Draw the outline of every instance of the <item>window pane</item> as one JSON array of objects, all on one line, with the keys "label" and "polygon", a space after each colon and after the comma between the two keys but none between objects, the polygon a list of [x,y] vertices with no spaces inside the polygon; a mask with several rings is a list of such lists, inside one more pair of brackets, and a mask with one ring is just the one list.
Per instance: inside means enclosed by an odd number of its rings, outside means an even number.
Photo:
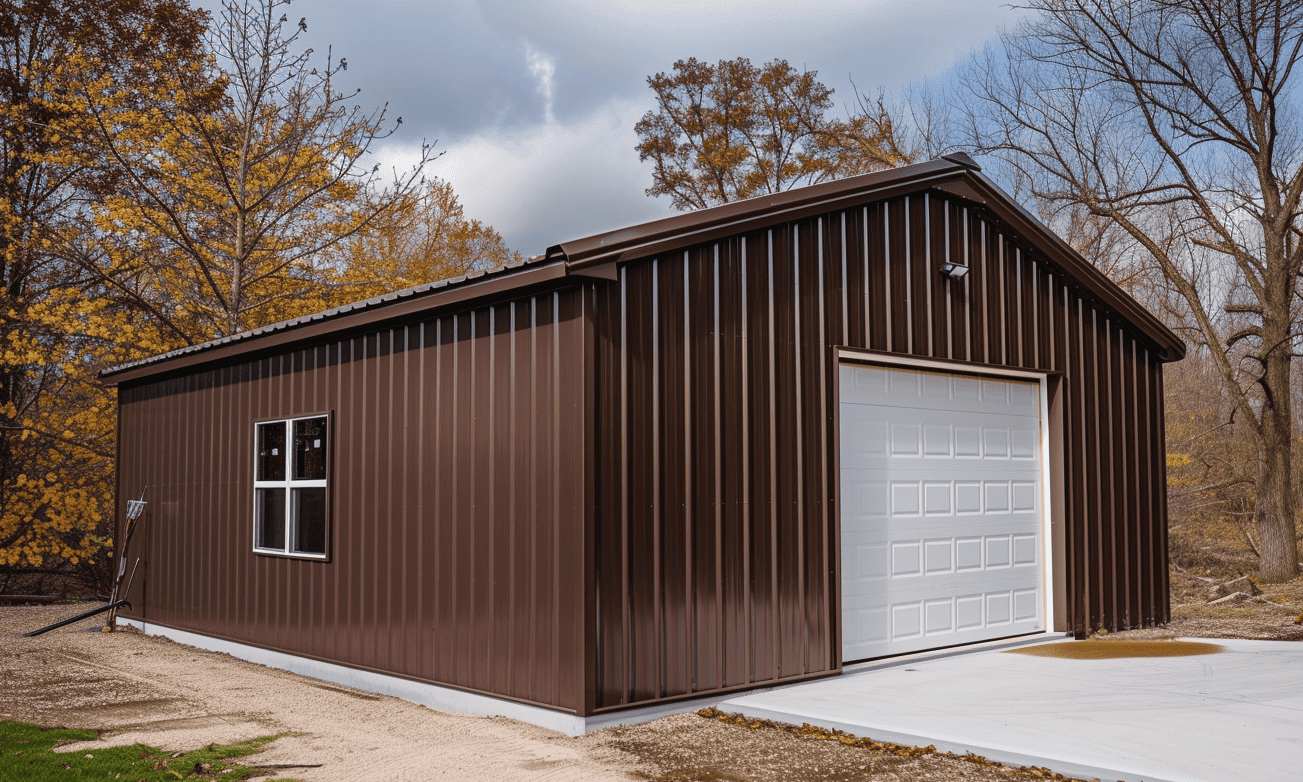
[{"label": "window pane", "polygon": [[257,459],[256,474],[257,480],[264,480],[268,481],[285,479],[285,422],[274,422],[257,426]]},{"label": "window pane", "polygon": [[256,488],[256,508],[257,512],[256,537],[256,548],[285,550],[285,490],[281,488]]},{"label": "window pane", "polygon": [[322,487],[293,489],[293,518],[292,523],[293,551],[297,553],[325,554],[326,534],[326,490]]},{"label": "window pane", "polygon": [[322,480],[326,479],[327,421],[326,417],[319,417],[294,421],[294,453],[293,480]]}]

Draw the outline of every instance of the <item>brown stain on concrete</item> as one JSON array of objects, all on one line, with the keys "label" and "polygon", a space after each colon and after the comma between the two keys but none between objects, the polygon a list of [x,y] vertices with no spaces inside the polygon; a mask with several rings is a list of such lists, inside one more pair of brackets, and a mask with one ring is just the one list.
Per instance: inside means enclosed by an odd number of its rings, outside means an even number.
[{"label": "brown stain on concrete", "polygon": [[1127,658],[1148,658],[1189,656],[1213,654],[1223,651],[1224,647],[1218,644],[1202,642],[1167,640],[1089,640],[1044,644],[1008,650],[1004,653],[1063,659],[1089,660]]}]

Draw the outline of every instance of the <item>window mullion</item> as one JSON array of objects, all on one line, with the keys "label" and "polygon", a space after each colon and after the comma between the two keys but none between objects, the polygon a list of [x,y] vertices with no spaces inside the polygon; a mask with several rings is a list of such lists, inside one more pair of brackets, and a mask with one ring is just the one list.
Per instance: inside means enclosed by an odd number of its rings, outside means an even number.
[{"label": "window mullion", "polygon": [[294,448],[293,439],[294,433],[291,420],[287,420],[284,424],[285,430],[285,465],[284,470],[285,480],[284,489],[285,493],[284,514],[284,552],[288,554],[293,551],[291,535],[292,531],[291,526],[294,499],[292,487],[293,469],[292,456]]}]

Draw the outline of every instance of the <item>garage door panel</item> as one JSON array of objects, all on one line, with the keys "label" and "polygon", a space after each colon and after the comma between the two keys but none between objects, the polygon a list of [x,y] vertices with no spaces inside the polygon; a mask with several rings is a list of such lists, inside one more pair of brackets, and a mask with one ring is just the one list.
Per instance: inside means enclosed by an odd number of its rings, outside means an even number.
[{"label": "garage door panel", "polygon": [[1033,383],[883,368],[843,367],[841,388],[843,659],[849,661],[1043,630],[1043,588],[1039,388]]},{"label": "garage door panel", "polygon": [[932,464],[939,460],[953,460],[976,464],[989,460],[1007,460],[1031,465],[1037,462],[1039,446],[1039,419],[1007,415],[983,415],[980,424],[975,424],[972,415],[950,411],[931,411],[926,421],[903,422],[891,419],[927,411],[911,411],[906,408],[875,408],[864,404],[842,402],[845,468],[868,468],[880,465],[885,458],[915,460],[920,464]]},{"label": "garage door panel", "polygon": [[897,599],[919,600],[941,598],[963,593],[998,592],[1039,590],[1038,586],[1030,583],[1025,574],[1013,568],[1004,568],[1002,573],[999,569],[973,570],[962,570],[950,572],[945,579],[933,578],[921,572],[864,583],[858,589],[843,594],[844,599],[848,594],[867,598],[876,596],[887,602],[893,602]]},{"label": "garage door panel", "polygon": [[963,474],[946,481],[935,468],[894,469],[890,474],[852,471],[843,471],[843,501],[851,515],[875,516],[884,515],[923,515],[934,516],[982,513],[1038,513],[1040,494],[1038,477],[1022,476],[1010,479],[1007,469],[964,470]]},{"label": "garage door panel", "polygon": [[954,520],[923,520],[905,529],[901,524],[892,524],[890,530],[886,528],[845,532],[842,545],[886,545],[893,542],[902,543],[945,542],[955,549],[958,557],[960,548],[964,548],[964,560],[968,558],[967,541],[1002,541],[1009,550],[1007,558],[1012,562],[1027,562],[1036,556],[1039,549],[1035,544],[1040,535],[1036,522],[1029,520],[1020,525],[1003,527],[996,529],[967,526]]},{"label": "garage door panel", "polygon": [[[954,619],[950,629],[972,629],[982,625],[1036,622],[1039,618],[1041,598],[1039,590],[1031,589],[992,589],[944,595],[921,595],[901,593],[888,602],[880,602],[880,595],[871,594],[853,596],[847,606],[866,612],[897,606],[949,605],[950,614]],[[941,632],[941,625],[936,625],[933,632]]]},{"label": "garage door panel", "polygon": [[884,540],[905,537],[961,536],[1003,534],[1040,534],[1041,523],[1037,514],[1029,512],[1006,512],[1001,514],[989,513],[984,515],[960,513],[951,515],[928,515],[922,514],[890,516],[886,513],[871,515],[860,514],[843,516],[842,526],[845,536],[862,534],[879,537]]},{"label": "garage door panel", "polygon": [[964,411],[996,414],[1025,411],[1035,400],[1039,392],[1035,383],[982,378],[909,370],[855,367],[856,376],[840,386],[842,402],[949,412]]},{"label": "garage door panel", "polygon": [[849,609],[846,615],[855,631],[844,638],[844,659],[853,660],[881,656],[885,646],[891,654],[902,654],[940,647],[988,640],[993,633],[1004,636],[1036,632],[1044,627],[1039,615],[1040,595],[1032,591],[997,591],[919,600],[899,600],[886,605],[869,603]]},{"label": "garage door panel", "polygon": [[844,546],[843,594],[891,594],[904,591],[917,591],[930,596],[941,595],[956,589],[981,589],[983,584],[1008,584],[1009,588],[1038,588],[1034,581],[1040,574],[1039,550],[1028,551],[1029,536],[1001,536],[997,535],[947,539],[934,538],[916,541],[861,541]]}]

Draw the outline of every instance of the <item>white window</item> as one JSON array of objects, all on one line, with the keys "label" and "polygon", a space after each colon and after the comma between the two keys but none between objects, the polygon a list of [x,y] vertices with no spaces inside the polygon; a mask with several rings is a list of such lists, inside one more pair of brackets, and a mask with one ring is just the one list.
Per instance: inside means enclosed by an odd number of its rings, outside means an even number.
[{"label": "white window", "polygon": [[259,423],[255,424],[254,537],[253,546],[256,552],[315,558],[326,558],[328,534],[327,482],[328,470],[328,416],[320,415]]}]

